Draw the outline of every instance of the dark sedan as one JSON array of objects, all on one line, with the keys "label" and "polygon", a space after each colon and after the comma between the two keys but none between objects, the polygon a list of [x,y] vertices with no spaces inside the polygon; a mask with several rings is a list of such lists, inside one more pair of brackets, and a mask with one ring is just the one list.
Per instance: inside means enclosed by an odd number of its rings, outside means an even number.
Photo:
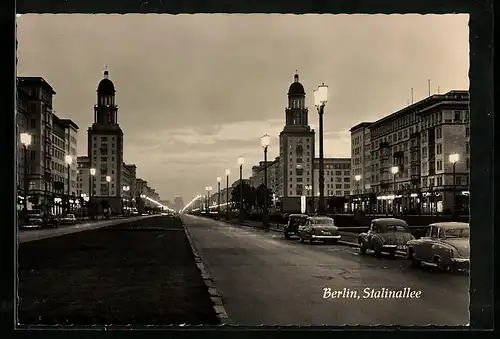
[{"label": "dark sedan", "polygon": [[376,256],[380,256],[383,252],[393,256],[397,250],[406,252],[407,246],[407,242],[414,239],[413,235],[409,232],[408,224],[403,220],[395,218],[381,218],[372,220],[369,231],[359,234],[358,241],[361,254],[365,254],[368,250],[373,250]]},{"label": "dark sedan", "polygon": [[299,232],[300,242],[302,243],[306,240],[311,244],[317,241],[321,241],[325,243],[329,243],[334,244],[340,240],[341,236],[339,233],[338,227],[336,227],[332,218],[324,216],[315,216],[313,217],[308,217],[304,226],[299,227]]},{"label": "dark sedan", "polygon": [[288,217],[288,221],[286,225],[285,223],[284,230],[284,236],[287,240],[288,239],[292,236],[298,236],[299,234],[299,227],[303,225],[304,225],[307,220],[308,216],[303,214],[292,214]]}]

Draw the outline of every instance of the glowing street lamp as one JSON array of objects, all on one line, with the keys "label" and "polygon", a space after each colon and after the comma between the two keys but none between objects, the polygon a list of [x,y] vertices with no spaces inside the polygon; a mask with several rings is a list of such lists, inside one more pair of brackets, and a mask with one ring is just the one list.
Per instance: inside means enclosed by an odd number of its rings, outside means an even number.
[{"label": "glowing street lamp", "polygon": [[221,177],[217,177],[218,193],[218,218],[220,218],[220,211],[221,197],[220,193],[221,183]]},{"label": "glowing street lamp", "polygon": [[324,108],[328,100],[328,86],[323,83],[313,91],[314,95],[314,103],[317,108],[319,116],[319,192],[319,214],[324,216],[325,212],[324,184],[324,162],[323,139],[323,124]]},{"label": "glowing street lamp", "polygon": [[27,211],[27,207],[29,186],[28,165],[28,147],[30,146],[31,142],[31,135],[27,133],[20,133],[20,141],[23,146],[24,154],[24,169],[23,174],[24,186],[23,193],[24,197],[23,201],[24,207],[24,211]]},{"label": "glowing street lamp", "polygon": [[226,181],[226,219],[229,220],[229,179],[230,171],[229,169],[225,169]]},{"label": "glowing street lamp", "polygon": [[453,186],[453,207],[452,214],[453,218],[456,218],[457,214],[456,206],[457,204],[456,189],[456,163],[460,160],[460,156],[458,153],[454,153],[449,155],[449,162],[452,163],[452,170],[453,176],[452,174]]},{"label": "glowing street lamp", "polygon": [[238,157],[239,172],[240,176],[240,180],[239,185],[240,189],[239,206],[239,218],[240,222],[243,222],[244,221],[243,210],[243,187],[242,170],[244,162],[244,158],[240,156],[241,157]]},{"label": "glowing street lamp", "polygon": [[[399,171],[399,167],[397,166],[392,166],[391,168],[391,172],[393,175],[393,198],[393,202],[395,205],[396,189],[396,175]],[[395,206],[393,206],[394,210],[395,212]]]},{"label": "glowing street lamp", "polygon": [[268,148],[270,144],[270,137],[267,133],[261,137],[261,145],[263,149],[264,153],[264,198],[263,219],[263,223],[266,229],[266,231],[269,231],[268,214],[268,207],[267,194],[268,190],[267,175],[267,156]]},{"label": "glowing street lamp", "polygon": [[89,173],[89,197],[91,198],[93,194],[94,188],[94,182],[96,173],[96,169],[94,168],[90,168]]},{"label": "glowing street lamp", "polygon": [[111,194],[110,185],[111,180],[111,176],[107,175],[109,176],[106,176],[106,181],[108,184],[108,196],[112,195]]}]

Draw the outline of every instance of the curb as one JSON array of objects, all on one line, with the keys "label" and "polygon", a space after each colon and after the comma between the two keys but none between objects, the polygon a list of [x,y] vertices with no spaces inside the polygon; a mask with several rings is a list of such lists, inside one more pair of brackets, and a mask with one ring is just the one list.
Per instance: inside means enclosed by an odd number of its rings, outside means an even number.
[{"label": "curb", "polygon": [[217,316],[220,321],[220,325],[224,325],[228,323],[229,319],[224,307],[221,295],[217,293],[215,286],[214,280],[209,273],[195,246],[193,241],[191,235],[183,222],[182,224],[187,238],[192,250],[196,265],[200,272],[203,280],[206,286],[212,302],[213,308]]}]

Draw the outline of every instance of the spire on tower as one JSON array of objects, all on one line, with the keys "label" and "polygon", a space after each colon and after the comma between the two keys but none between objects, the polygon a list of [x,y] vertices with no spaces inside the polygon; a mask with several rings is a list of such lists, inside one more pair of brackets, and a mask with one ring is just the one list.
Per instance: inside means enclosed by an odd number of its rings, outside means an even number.
[{"label": "spire on tower", "polygon": [[105,65],[104,78],[107,79],[109,78],[109,73],[107,69],[107,65]]},{"label": "spire on tower", "polygon": [[299,78],[298,71],[297,69],[296,72],[294,76],[294,82],[299,82]]}]

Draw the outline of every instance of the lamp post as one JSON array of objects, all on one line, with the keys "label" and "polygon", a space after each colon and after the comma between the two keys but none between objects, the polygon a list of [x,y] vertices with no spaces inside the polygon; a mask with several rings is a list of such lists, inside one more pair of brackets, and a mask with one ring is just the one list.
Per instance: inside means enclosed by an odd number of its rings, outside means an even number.
[{"label": "lamp post", "polygon": [[309,197],[311,192],[312,192],[312,185],[308,184],[305,186],[306,192],[306,211],[308,211],[309,210],[308,205],[308,201],[307,201]]},{"label": "lamp post", "polygon": [[[125,199],[128,198],[128,193],[125,193],[124,196],[124,209],[127,210],[128,204],[127,204]],[[130,186],[126,185],[125,184],[122,188],[124,192],[128,192],[130,190]]]},{"label": "lamp post", "polygon": [[208,212],[210,212],[211,195],[212,187],[213,186],[208,186],[207,189],[207,198],[208,202],[207,206],[208,208]]},{"label": "lamp post", "polygon": [[65,157],[65,161],[67,165],[67,183],[68,189],[67,187],[68,200],[70,196],[70,174],[71,166],[73,159],[74,158],[70,155],[66,155]]},{"label": "lamp post", "polygon": [[108,184],[108,196],[111,196],[110,184],[111,180],[111,176],[107,175],[109,176],[106,176],[106,181]]},{"label": "lamp post", "polygon": [[24,156],[24,165],[23,178],[24,184],[23,193],[24,197],[23,202],[23,208],[25,212],[27,211],[27,207],[28,195],[29,188],[28,165],[28,146],[30,146],[31,142],[31,135],[27,133],[21,133],[20,135],[20,139],[22,146],[23,144]]},{"label": "lamp post", "polygon": [[328,86],[323,83],[317,87],[314,91],[314,103],[317,108],[319,117],[319,192],[319,214],[324,216],[325,212],[324,182],[324,163],[323,140],[323,122],[324,108],[327,102],[328,96]]},{"label": "lamp post", "polygon": [[[356,192],[355,196],[358,197],[359,197],[359,183],[361,179],[361,175],[355,175],[356,188]],[[356,206],[359,207],[359,206],[360,205]]]},{"label": "lamp post", "polygon": [[94,178],[96,174],[96,169],[94,168],[90,168],[89,173],[89,198],[92,198],[93,193],[94,179]]},{"label": "lamp post", "polygon": [[459,160],[460,159],[460,155],[458,153],[454,153],[449,155],[449,160],[452,164],[453,193],[453,198],[452,213],[452,217],[455,218],[457,217],[457,208],[456,187],[456,164]]},{"label": "lamp post", "polygon": [[263,202],[264,206],[263,211],[263,223],[265,227],[266,231],[269,231],[268,208],[268,192],[267,169],[267,156],[268,148],[270,144],[270,137],[267,133],[261,137],[261,145],[263,149],[264,153],[264,197]]},{"label": "lamp post", "polygon": [[221,177],[217,177],[218,189],[218,218],[220,218],[221,211],[220,207],[221,201],[221,196],[220,192],[221,184]]},{"label": "lamp post", "polygon": [[393,197],[394,195],[393,202],[393,210],[394,208],[393,214],[395,214],[395,206],[396,188],[396,174],[398,173],[399,169],[397,166],[393,166],[392,168],[391,166],[391,172],[393,175]]},{"label": "lamp post", "polygon": [[206,193],[205,198],[205,213],[209,214],[208,213],[209,207],[209,198],[208,196],[209,192],[209,188],[207,185],[205,188]]},{"label": "lamp post", "polygon": [[242,171],[244,160],[244,158],[240,156],[238,159],[239,170],[240,180],[240,184],[239,182],[240,187],[239,207],[239,218],[240,222],[243,222],[244,221],[243,210],[243,186]]},{"label": "lamp post", "polygon": [[226,219],[229,220],[229,205],[230,207],[229,200],[229,180],[230,170],[228,169],[225,170],[226,180]]}]

